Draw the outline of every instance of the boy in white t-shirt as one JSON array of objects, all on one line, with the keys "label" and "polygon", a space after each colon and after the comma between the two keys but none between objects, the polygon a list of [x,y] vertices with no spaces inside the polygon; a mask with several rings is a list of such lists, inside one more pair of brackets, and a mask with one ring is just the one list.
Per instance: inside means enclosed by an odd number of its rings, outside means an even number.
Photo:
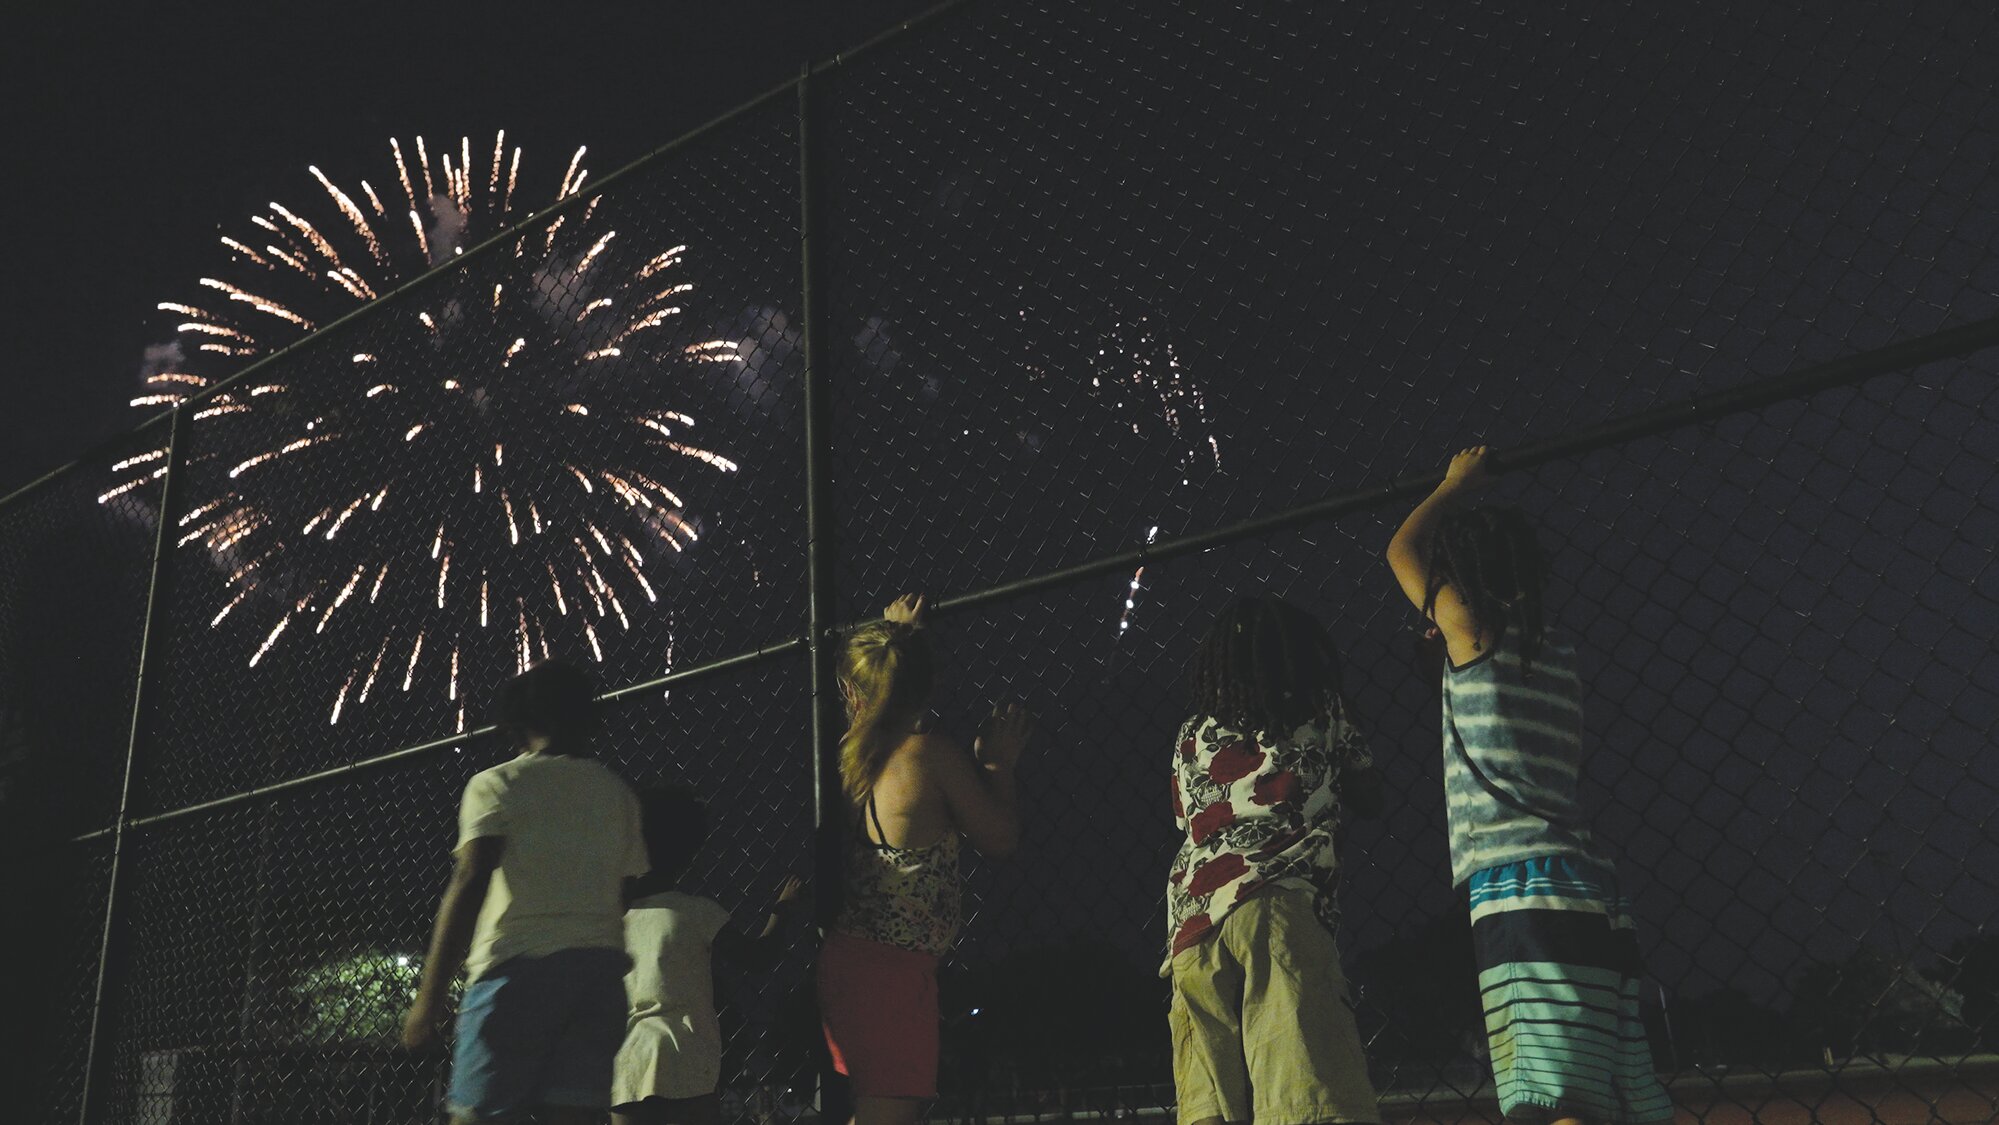
[{"label": "boy in white t-shirt", "polygon": [[597,722],[593,687],[585,672],[556,660],[538,665],[508,683],[500,694],[498,724],[522,752],[518,757],[473,776],[463,793],[454,871],[442,901],[417,996],[403,1028],[403,1044],[414,1051],[435,1043],[448,1006],[448,989],[462,964],[468,980],[459,1011],[448,1104],[455,1123],[508,1120],[532,1111],[547,1125],[598,1123],[610,1103],[611,1070],[625,1030],[623,883],[649,869],[636,796],[624,780],[585,755]]},{"label": "boy in white t-shirt", "polygon": [[648,791],[641,800],[644,833],[651,861],[652,872],[627,884],[626,944],[634,965],[625,982],[630,1005],[626,1037],[615,1064],[612,1120],[615,1125],[716,1125],[720,1117],[718,1096],[722,1043],[713,997],[712,970],[715,955],[746,969],[768,968],[780,950],[779,935],[785,910],[794,903],[803,884],[795,877],[786,877],[760,932],[753,938],[729,926],[730,913],[715,900],[673,889],[707,839],[709,817],[693,793],[676,787]]}]

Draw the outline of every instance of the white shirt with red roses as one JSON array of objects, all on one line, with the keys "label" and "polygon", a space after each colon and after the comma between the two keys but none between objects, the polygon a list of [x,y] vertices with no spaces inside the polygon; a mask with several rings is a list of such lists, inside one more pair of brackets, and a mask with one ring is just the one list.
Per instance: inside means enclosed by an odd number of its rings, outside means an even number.
[{"label": "white shirt with red roses", "polygon": [[1188,834],[1172,865],[1167,892],[1169,944],[1161,975],[1169,975],[1172,957],[1195,945],[1222,923],[1237,903],[1276,883],[1307,887],[1329,894],[1337,873],[1334,838],[1339,819],[1339,782],[1344,773],[1372,767],[1362,736],[1337,707],[1330,719],[1310,722],[1277,739],[1266,732],[1243,734],[1202,715],[1185,721],[1177,738],[1172,786],[1175,823]]}]

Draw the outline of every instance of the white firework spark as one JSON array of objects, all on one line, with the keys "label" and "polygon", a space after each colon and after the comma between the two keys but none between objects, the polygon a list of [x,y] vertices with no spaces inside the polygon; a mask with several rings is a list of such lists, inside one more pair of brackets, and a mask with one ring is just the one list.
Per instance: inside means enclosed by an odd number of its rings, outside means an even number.
[{"label": "white firework spark", "polygon": [[[330,644],[342,658],[326,694],[333,724],[367,704],[379,681],[398,679],[404,692],[432,685],[463,721],[462,675],[484,662],[520,667],[568,641],[600,658],[639,608],[659,603],[662,574],[647,565],[686,550],[699,536],[681,494],[658,479],[736,472],[736,460],[696,443],[694,418],[674,398],[673,369],[738,360],[734,345],[676,333],[691,284],[670,275],[689,255],[685,244],[661,248],[600,222],[594,197],[498,247],[476,269],[457,269],[362,323],[369,342],[344,360],[354,379],[329,371],[215,393],[195,408],[192,446],[214,460],[215,493],[195,498],[178,543],[213,555],[225,574],[211,628],[249,618],[250,664],[262,663],[284,644]],[[310,208],[273,204],[221,243],[235,272],[198,279],[208,298],[158,305],[177,317],[186,369],[153,373],[134,407],[177,406],[257,359],[268,356],[515,224],[523,154],[499,133],[487,158],[465,137],[455,146],[391,140],[388,200],[364,179],[351,191],[314,165],[307,170],[320,193]],[[163,448],[120,461],[102,503],[163,475],[167,458]],[[589,175],[579,148],[563,170],[555,201],[579,195]]]},{"label": "white firework spark", "polygon": [[[1185,369],[1171,341],[1144,316],[1134,324],[1119,323],[1100,337],[1093,364],[1092,390],[1122,413],[1128,411],[1133,432],[1142,434],[1150,418],[1163,425],[1175,448],[1180,488],[1190,487],[1196,471],[1218,471],[1222,468],[1221,445],[1208,417],[1205,395],[1199,382]],[[1132,575],[1118,620],[1118,637],[1122,637],[1132,626],[1142,591],[1145,566],[1139,566]],[[1161,528],[1154,524],[1145,538],[1148,546],[1157,540]]]}]

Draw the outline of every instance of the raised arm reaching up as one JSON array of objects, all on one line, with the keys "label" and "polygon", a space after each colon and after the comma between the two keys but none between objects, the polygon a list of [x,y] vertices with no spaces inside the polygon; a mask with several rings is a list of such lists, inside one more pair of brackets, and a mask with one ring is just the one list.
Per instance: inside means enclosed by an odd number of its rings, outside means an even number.
[{"label": "raised arm reaching up", "polygon": [[1462,592],[1438,573],[1434,562],[1436,530],[1443,515],[1462,498],[1483,488],[1491,478],[1491,450],[1484,445],[1463,449],[1451,459],[1443,482],[1411,512],[1391,540],[1385,555],[1405,596],[1437,625],[1445,640],[1453,663],[1461,665],[1472,660],[1494,640],[1489,624],[1482,629],[1470,612]]}]

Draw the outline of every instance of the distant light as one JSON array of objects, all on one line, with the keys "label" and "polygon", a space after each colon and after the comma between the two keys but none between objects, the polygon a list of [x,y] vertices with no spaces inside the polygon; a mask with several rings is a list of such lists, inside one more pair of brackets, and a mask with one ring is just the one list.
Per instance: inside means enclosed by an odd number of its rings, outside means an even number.
[{"label": "distant light", "polygon": [[410,962],[408,957],[404,955],[400,955],[396,957],[396,963],[398,967],[408,967]]},{"label": "distant light", "polygon": [[970,1010],[969,1015],[974,1016],[981,1014],[982,1009],[976,1007]]}]

